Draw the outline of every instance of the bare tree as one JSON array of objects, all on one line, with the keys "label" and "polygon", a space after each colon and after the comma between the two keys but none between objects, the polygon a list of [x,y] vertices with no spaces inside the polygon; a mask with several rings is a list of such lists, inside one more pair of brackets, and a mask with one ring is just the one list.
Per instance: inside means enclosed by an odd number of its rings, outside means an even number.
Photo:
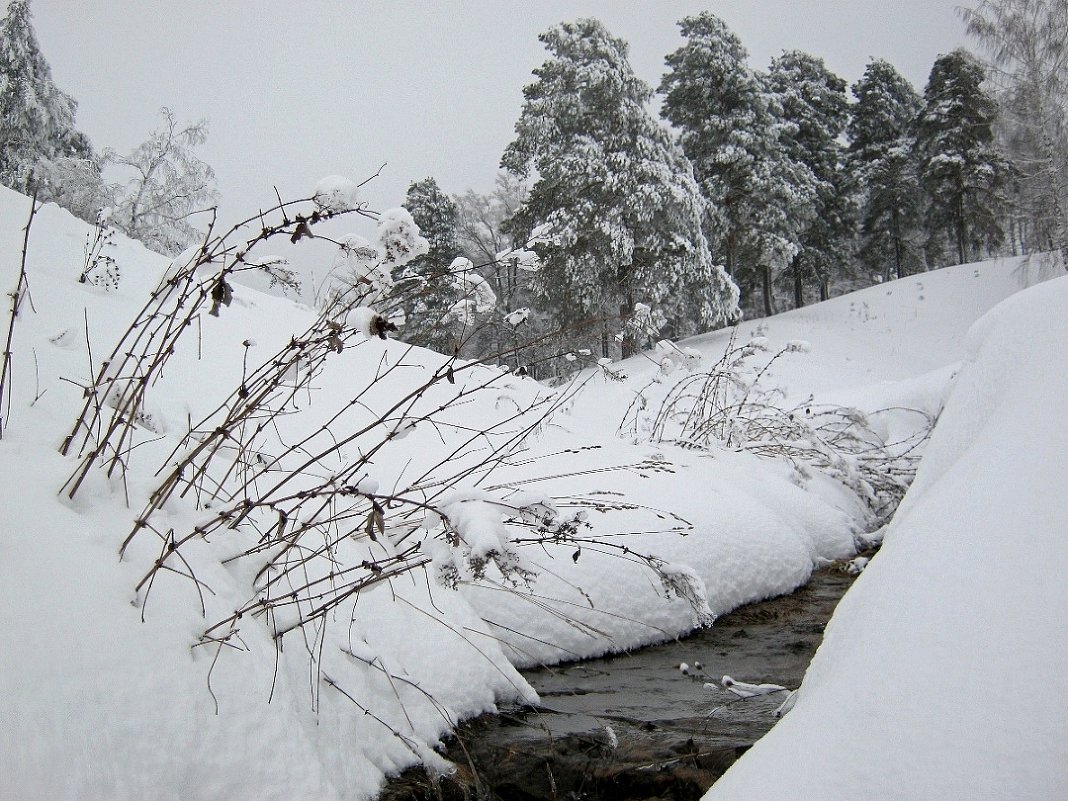
[{"label": "bare tree", "polygon": [[193,149],[207,141],[207,122],[203,120],[180,128],[172,111],[165,107],[160,110],[162,125],[126,157],[109,150],[105,156],[106,164],[130,169],[134,176],[124,185],[115,185],[117,201],[112,220],[117,227],[152,248],[168,255],[175,255],[201,236],[188,220],[191,216],[214,205],[217,200],[213,170],[194,153]]},{"label": "bare tree", "polygon": [[506,173],[497,176],[495,189],[490,194],[480,194],[471,190],[453,198],[458,211],[457,235],[463,254],[477,266],[485,266],[483,272],[490,282],[505,313],[515,311],[514,300],[523,287],[522,280],[523,272],[507,261],[500,261],[497,255],[513,249],[513,237],[505,224],[521,205],[527,193],[527,187],[524,181]]},{"label": "bare tree", "polygon": [[1059,249],[1064,267],[1068,270],[1068,32],[1068,0],[983,0],[975,10],[961,10],[968,30],[989,52],[1000,91],[1007,136],[1019,175],[1020,193],[1024,214],[1033,220],[1033,234],[1039,245]]}]

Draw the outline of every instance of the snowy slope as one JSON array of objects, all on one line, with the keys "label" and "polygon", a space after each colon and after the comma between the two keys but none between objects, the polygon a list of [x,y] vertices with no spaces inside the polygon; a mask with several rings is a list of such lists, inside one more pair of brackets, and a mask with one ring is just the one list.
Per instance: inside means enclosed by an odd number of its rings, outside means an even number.
[{"label": "snowy slope", "polygon": [[[533,693],[512,666],[592,655],[672,637],[739,604],[794,589],[821,563],[850,555],[870,518],[859,498],[832,476],[731,448],[686,449],[648,438],[648,416],[690,368],[665,369],[648,355],[611,367],[627,378],[590,370],[560,393],[489,367],[458,365],[446,382],[443,356],[352,333],[273,422],[265,448],[259,486],[289,475],[295,492],[344,471],[374,449],[359,489],[421,499],[463,526],[461,542],[446,546],[439,519],[386,508],[388,540],[371,539],[361,521],[326,554],[343,567],[391,559],[404,546],[428,567],[370,587],[322,619],[320,628],[292,631],[279,654],[271,633],[286,624],[284,604],[268,617],[243,615],[225,646],[201,635],[256,597],[255,565],[233,557],[257,546],[257,532],[239,526],[182,545],[199,584],[169,568],[135,591],[161,554],[159,538],[138,534],[120,561],[119,547],[145,505],[192,423],[205,416],[316,319],[312,310],[240,285],[218,317],[202,313],[148,393],[124,480],[94,470],[73,501],[60,491],[77,461],[57,453],[83,403],[83,388],[171,263],[120,237],[111,253],[122,274],[117,289],[78,283],[87,228],[52,205],[33,223],[28,256],[30,296],[15,326],[11,403],[0,448],[0,620],[9,644],[0,650],[0,798],[365,798],[374,793],[385,775],[420,760],[438,764],[432,747],[457,719]],[[998,300],[1053,273],[1044,264],[1017,260],[957,268],[898,282],[756,324],[744,324],[736,337],[766,336],[768,350],[747,361],[745,378],[794,339],[808,340],[775,359],[765,376],[770,396],[800,401],[812,394],[870,412],[900,404],[935,413],[963,350],[962,331]],[[532,534],[539,524],[506,525],[515,560],[511,576],[491,568],[477,581],[467,561],[502,545],[502,521],[486,497],[517,504],[520,492],[588,522],[554,543]],[[14,286],[29,200],[0,188],[0,274]],[[151,520],[159,530],[188,534],[218,510],[209,492],[170,500]],[[721,331],[687,343],[710,368],[729,344]],[[888,436],[916,428],[916,411],[871,415]],[[501,449],[495,470],[460,479],[461,494],[444,492],[465,469]],[[402,408],[385,411],[430,376],[439,379]],[[332,262],[333,253],[315,240],[305,258]],[[307,439],[303,448],[279,455],[269,449]],[[541,424],[538,403],[560,406]],[[517,450],[510,445],[528,425],[534,429]],[[287,474],[317,450],[327,455]],[[635,419],[632,405],[641,398],[647,411]]]},{"label": "snowy slope", "polygon": [[[712,614],[721,614],[744,603],[790,591],[807,580],[813,566],[851,554],[853,534],[862,534],[863,514],[854,501],[818,475],[801,479],[791,466],[721,449],[700,453],[648,441],[648,422],[675,385],[689,374],[682,366],[664,371],[662,356],[681,364],[686,358],[675,348],[644,353],[611,366],[615,379],[591,371],[586,388],[546,436],[573,450],[595,442],[597,450],[582,457],[584,469],[661,458],[670,471],[624,471],[538,482],[538,488],[581,496],[635,499],[678,515],[693,525],[686,537],[645,536],[629,538],[627,544],[693,568],[704,583]],[[948,385],[964,355],[963,340],[970,324],[1009,295],[1058,275],[1061,268],[1047,257],[1003,259],[959,266],[895,281],[799,310],[680,342],[678,347],[701,357],[694,370],[711,370],[726,349],[754,336],[764,338],[767,351],[752,358],[749,373],[764,371],[761,381],[772,401],[801,410],[830,402],[863,411],[872,427],[890,441],[906,438],[941,410]],[[684,631],[694,623],[685,604],[655,605],[657,587],[644,570],[595,553],[583,554],[579,561],[605,564],[555,581],[547,570],[536,585],[539,605],[476,587],[468,595],[499,636],[514,649],[510,658],[524,665],[633,647]],[[566,468],[550,459],[528,468],[538,474],[566,473]],[[561,547],[542,562],[565,565],[575,549]],[[665,522],[650,514],[647,529],[665,528]],[[595,636],[574,625],[576,618],[597,631]],[[548,643],[513,633],[529,629]],[[647,410],[634,419],[638,398]],[[605,439],[615,428],[622,439]]]},{"label": "snowy slope", "polygon": [[[157,478],[152,473],[188,425],[216,406],[242,378],[245,351],[254,365],[307,326],[316,315],[281,299],[237,287],[233,304],[216,318],[207,314],[148,395],[140,442],[128,457],[133,468],[125,481],[93,479],[72,502],[58,492],[75,464],[56,450],[70,429],[88,377],[158,281],[171,262],[120,236],[111,252],[122,273],[117,290],[78,283],[87,228],[53,205],[41,209],[29,234],[30,299],[16,323],[13,369],[14,399],[0,448],[0,622],[8,636],[0,655],[0,798],[360,798],[375,793],[385,773],[421,759],[435,761],[430,748],[457,718],[494,708],[495,702],[533,695],[499,650],[470,643],[484,626],[456,594],[420,581],[396,582],[391,591],[364,593],[358,619],[338,621],[323,634],[321,669],[330,686],[309,672],[308,646],[295,639],[277,658],[267,625],[245,625],[233,648],[197,645],[206,624],[243,606],[251,593],[248,571],[220,563],[248,544],[237,533],[186,548],[202,588],[165,572],[147,595],[134,589],[159,554],[158,542],[137,538],[120,562],[119,546]],[[299,401],[305,412],[279,421],[281,437],[296,437],[368,384],[388,395],[406,388],[441,359],[372,338],[357,343],[316,377],[317,388]],[[0,189],[0,272],[15,282],[28,199]],[[170,526],[188,532],[202,515],[189,503],[174,503],[168,510]],[[511,391],[496,371],[481,375],[492,397],[534,398],[539,389]],[[433,461],[452,450],[436,434],[415,432],[409,439]],[[390,482],[410,459],[399,450],[380,456],[381,480]],[[382,363],[405,364],[389,378],[375,381]],[[345,431],[362,423],[358,408],[338,423]],[[442,401],[431,391],[425,403]]]},{"label": "snowy slope", "polygon": [[967,337],[965,361],[916,479],[887,532],[883,548],[838,607],[801,688],[796,707],[713,787],[706,799],[769,799],[1062,798],[1068,790],[1068,721],[1061,702],[1068,693],[1068,624],[1062,612],[1068,605],[1068,497],[1062,483],[1068,472],[1068,428],[1062,406],[1068,390],[1063,344],[1068,341],[1068,278],[1062,277],[1008,299],[975,324]]},{"label": "snowy slope", "polygon": [[[740,343],[753,336],[767,338],[769,351],[775,353],[793,341],[808,345],[777,359],[765,376],[770,385],[782,388],[786,403],[802,402],[812,394],[819,400],[857,404],[870,410],[913,394],[908,387],[921,385],[923,377],[933,373],[936,384],[944,385],[946,368],[953,369],[963,356],[963,340],[971,324],[1011,294],[1063,274],[1057,259],[1045,253],[1030,257],[1003,258],[979,263],[953,266],[884,283],[797,310],[754,321],[744,321],[736,328],[690,338],[678,344],[701,352],[705,364],[716,361],[733,335]],[[615,403],[628,403],[635,392],[659,371],[658,356],[644,353],[619,364],[629,381],[605,386],[605,392],[622,397]]]}]

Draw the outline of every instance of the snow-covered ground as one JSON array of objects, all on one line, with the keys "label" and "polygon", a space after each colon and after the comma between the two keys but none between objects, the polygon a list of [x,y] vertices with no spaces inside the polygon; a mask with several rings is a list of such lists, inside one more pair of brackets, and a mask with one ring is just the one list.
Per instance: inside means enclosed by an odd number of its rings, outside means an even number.
[{"label": "snow-covered ground", "polygon": [[885,535],[882,549],[838,606],[790,713],[713,787],[706,799],[916,799],[920,798],[1051,799],[1068,796],[1068,720],[1062,704],[1068,693],[1068,584],[1064,581],[1068,565],[1068,428],[1063,409],[1068,387],[1064,348],[1068,338],[1068,278],[1063,277],[1009,298],[973,326],[965,341],[966,356],[917,477]]},{"label": "snow-covered ground", "polygon": [[[8,644],[0,650],[0,796],[7,798],[358,798],[373,795],[385,775],[420,759],[436,764],[433,747],[456,719],[534,695],[513,666],[597,654],[672,637],[741,603],[792,590],[821,562],[850,556],[873,522],[856,458],[841,458],[822,471],[803,459],[763,458],[751,433],[733,432],[734,447],[677,447],[686,425],[659,414],[680,384],[712,369],[728,348],[749,347],[732,373],[743,393],[768,361],[751,398],[782,405],[806,425],[834,404],[888,442],[907,438],[951,399],[919,476],[872,566],[843,604],[792,713],[723,782],[725,794],[792,797],[805,778],[829,796],[893,797],[893,781],[922,780],[948,797],[965,766],[989,783],[994,763],[1009,788],[1031,776],[1034,798],[1065,776],[1038,773],[1038,759],[1065,752],[1068,736],[1045,711],[1064,688],[1063,623],[1049,612],[1065,600],[1053,579],[1064,562],[1065,507],[1058,504],[1066,428],[1056,414],[1065,386],[1056,346],[1064,341],[1065,278],[1017,295],[965,336],[970,326],[1006,297],[1060,274],[1043,259],[997,261],[928,273],[694,340],[586,373],[559,393],[487,366],[448,368],[443,356],[352,333],[271,425],[275,445],[310,438],[304,450],[329,454],[303,470],[295,491],[366,462],[366,474],[350,476],[365,496],[417,495],[446,515],[463,536],[449,545],[438,522],[386,504],[381,537],[370,515],[329,551],[339,565],[386,564],[406,547],[426,566],[369,587],[274,646],[292,606],[236,619],[225,645],[201,635],[258,596],[257,563],[232,557],[257,546],[256,532],[225,528],[181,545],[183,558],[135,590],[160,557],[161,540],[142,531],[119,560],[119,551],[184,434],[316,318],[313,311],[240,285],[217,317],[203,313],[149,392],[124,481],[94,470],[74,499],[59,491],[78,463],[57,453],[83,403],[83,386],[171,264],[120,237],[111,252],[121,273],[117,288],[80,283],[87,227],[48,205],[30,229],[29,294],[16,325],[0,462],[0,622]],[[0,189],[0,273],[14,287],[29,200]],[[153,512],[152,526],[180,539],[217,512],[218,502],[192,493]],[[553,543],[499,511],[515,505],[558,511],[553,526],[573,521]],[[462,478],[451,495],[439,489],[492,452],[504,455],[493,471]],[[390,404],[436,375],[442,379],[375,425]],[[480,558],[497,555],[512,582],[492,565],[476,580]],[[986,716],[1005,736],[978,740]],[[791,790],[765,793],[760,782],[769,777]],[[512,441],[529,424],[533,432],[517,450]]]}]

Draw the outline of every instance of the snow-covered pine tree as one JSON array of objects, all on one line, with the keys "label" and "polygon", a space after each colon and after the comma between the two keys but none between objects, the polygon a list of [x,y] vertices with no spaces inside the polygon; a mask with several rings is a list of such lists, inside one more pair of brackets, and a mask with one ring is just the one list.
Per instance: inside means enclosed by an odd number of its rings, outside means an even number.
[{"label": "snow-covered pine tree", "polygon": [[989,253],[1004,240],[1005,191],[1009,173],[1008,164],[995,144],[993,127],[997,114],[996,104],[983,88],[985,72],[981,64],[967,51],[958,49],[935,60],[924,94],[924,103],[916,123],[916,143],[921,181],[929,197],[926,225],[935,242],[945,237],[959,264]]},{"label": "snow-covered pine tree", "polygon": [[850,246],[855,233],[856,215],[854,186],[846,167],[842,139],[848,119],[848,104],[845,81],[827,69],[822,59],[797,50],[786,52],[772,62],[768,75],[769,85],[778,97],[784,119],[795,126],[796,132],[785,141],[793,158],[807,166],[815,178],[815,215],[801,236],[800,248],[784,274],[792,286],[795,308],[804,305],[804,284],[813,283],[818,287],[820,300],[828,299],[831,279],[843,274],[848,268]]},{"label": "snow-covered pine tree", "polygon": [[850,162],[854,173],[861,184],[861,208],[860,259],[870,271],[884,279],[893,276],[901,277],[923,268],[922,231],[924,196],[919,181],[914,150],[913,126],[921,105],[919,95],[888,61],[876,59],[867,64],[864,75],[851,89],[857,101],[851,106],[848,129]]},{"label": "snow-covered pine tree", "polygon": [[761,287],[763,313],[774,314],[772,287],[774,275],[786,267],[799,250],[801,232],[807,228],[814,212],[815,182],[811,171],[788,152],[784,140],[795,128],[781,119],[781,107],[760,76],[747,65],[747,51],[720,18],[705,12],[679,22],[686,44],[665,59],[669,70],[659,87],[664,96],[662,115],[680,130],[682,147],[693,164],[700,187],[710,206],[704,225],[717,258],[722,258],[731,276],[740,284],[747,309],[757,310],[756,287]]},{"label": "snow-covered pine tree", "polygon": [[42,53],[32,24],[29,0],[10,0],[6,15],[0,22],[0,183],[21,192],[32,192],[35,184],[34,172],[39,163],[62,159],[74,159],[92,163],[93,155],[88,138],[75,128],[76,100],[56,87],[52,79],[51,70]]},{"label": "snow-covered pine tree", "polygon": [[1016,241],[1026,253],[1034,249],[1058,249],[1064,266],[1068,270],[1068,34],[1068,0],[983,0],[974,10],[962,10],[969,32],[989,51],[1003,119],[1000,131],[1013,161],[1017,179]]},{"label": "snow-covered pine tree", "polygon": [[[737,288],[720,266],[714,264],[701,227],[706,208],[688,160],[646,108],[653,91],[632,72],[626,42],[611,35],[598,20],[584,19],[555,26],[540,36],[550,55],[533,73],[538,80],[524,88],[525,103],[515,127],[516,137],[503,154],[502,166],[522,178],[537,172],[530,194],[514,217],[515,229],[525,234],[544,224],[551,242],[539,246],[543,264],[535,278],[535,290],[558,322],[566,326],[631,316],[637,303],[647,304],[664,320],[666,334],[676,336],[718,326],[737,317]],[[632,344],[625,337],[622,352],[628,352]]]},{"label": "snow-covered pine tree", "polygon": [[457,236],[457,205],[441,190],[433,176],[410,184],[403,204],[430,245],[428,253],[410,262],[394,275],[394,281],[412,281],[414,288],[406,293],[404,307],[406,320],[401,335],[405,341],[448,354],[454,353],[459,345],[457,333],[449,323],[448,312],[459,299],[460,289],[449,267],[460,252]]},{"label": "snow-covered pine tree", "polygon": [[206,141],[208,123],[203,120],[180,129],[173,113],[166,106],[160,110],[162,125],[126,157],[109,150],[105,155],[105,164],[114,164],[133,175],[124,185],[113,186],[116,203],[111,220],[115,226],[158,252],[175,256],[203,235],[189,223],[190,217],[213,206],[217,200],[213,170],[195,154],[194,149]]}]

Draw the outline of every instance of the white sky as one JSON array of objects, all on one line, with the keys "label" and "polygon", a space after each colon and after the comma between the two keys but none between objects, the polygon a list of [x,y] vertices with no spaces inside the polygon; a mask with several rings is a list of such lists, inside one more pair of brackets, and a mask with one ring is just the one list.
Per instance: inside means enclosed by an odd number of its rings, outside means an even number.
[{"label": "white sky", "polygon": [[824,58],[830,68],[852,83],[872,56],[889,59],[921,91],[935,57],[966,42],[954,0],[663,0],[656,2],[611,2],[607,0],[527,0],[439,0],[435,2],[334,0],[32,0],[33,21],[56,83],[79,101],[78,123],[98,148],[132,149],[156,125],[159,106],[169,105],[183,122],[208,117],[211,136],[200,152],[217,173],[224,220],[268,204],[276,184],[284,198],[307,194],[321,176],[337,172],[361,180],[387,161],[386,171],[364,194],[376,210],[400,204],[409,183],[432,174],[447,193],[491,189],[501,154],[510,140],[531,70],[545,59],[537,34],[556,23],[593,15],[630,44],[633,69],[654,87],[662,76],[664,56],[682,44],[676,21],[706,8],[722,17],[748,48],[753,66],[763,68],[784,49],[801,49]]}]

